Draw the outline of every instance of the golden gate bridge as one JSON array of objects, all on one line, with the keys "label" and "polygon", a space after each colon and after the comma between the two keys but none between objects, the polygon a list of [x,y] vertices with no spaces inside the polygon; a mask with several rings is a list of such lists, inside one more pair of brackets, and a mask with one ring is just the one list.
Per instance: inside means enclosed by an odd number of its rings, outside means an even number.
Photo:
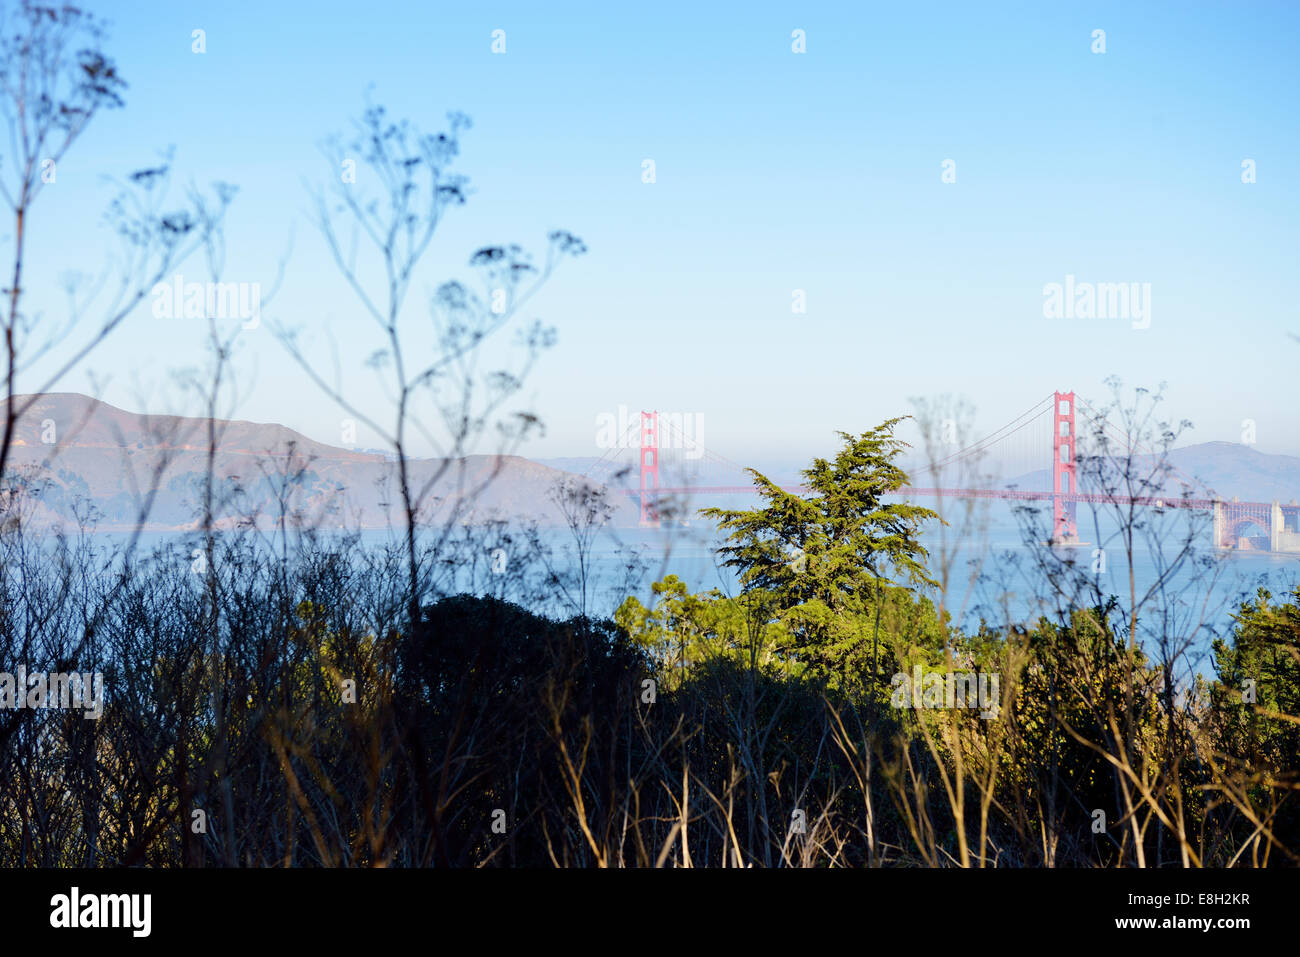
[{"label": "golden gate bridge", "polygon": [[[1123,495],[1111,490],[1080,490],[1079,485],[1078,426],[1081,419],[1088,422],[1094,435],[1107,441],[1103,454],[1155,458],[1074,392],[1056,392],[1044,397],[1012,421],[982,439],[924,467],[932,475],[977,461],[996,450],[1003,461],[1028,465],[1019,475],[1043,469],[1046,446],[1040,431],[1050,422],[1050,489],[922,486],[904,486],[896,494],[908,498],[991,499],[1052,502],[1052,541],[1061,544],[1078,543],[1077,508],[1079,503],[1104,505],[1212,511],[1213,543],[1216,548],[1259,548],[1273,552],[1300,552],[1300,504],[1227,500],[1170,467],[1170,476],[1182,482],[1184,493],[1165,494],[1162,488],[1145,495]],[[610,470],[622,451],[639,447],[639,484],[619,491],[639,500],[641,526],[660,527],[660,503],[664,498],[753,494],[755,485],[740,483],[745,468],[705,448],[683,428],[681,415],[643,410],[621,438],[588,471],[588,476]],[[785,492],[807,494],[805,485],[780,485]],[[1263,536],[1247,535],[1252,526],[1262,530]],[[1188,493],[1197,488],[1202,492],[1197,498]],[[670,481],[660,483],[666,472]]]}]

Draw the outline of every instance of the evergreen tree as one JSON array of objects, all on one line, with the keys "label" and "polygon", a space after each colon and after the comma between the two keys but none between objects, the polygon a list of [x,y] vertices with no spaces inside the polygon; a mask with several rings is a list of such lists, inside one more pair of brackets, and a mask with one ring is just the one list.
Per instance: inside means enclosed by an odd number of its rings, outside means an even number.
[{"label": "evergreen tree", "polygon": [[922,524],[938,517],[934,511],[892,498],[909,480],[896,460],[908,445],[893,434],[899,418],[893,418],[860,435],[839,432],[844,445],[832,461],[818,457],[804,473],[806,494],[785,491],[756,470],[749,470],[763,504],[756,509],[703,509],[728,535],[725,565],[736,569],[745,592],[762,592],[792,637],[789,652],[836,683],[865,668],[878,673],[880,616],[889,592],[936,584],[926,569],[927,552],[918,539]]}]

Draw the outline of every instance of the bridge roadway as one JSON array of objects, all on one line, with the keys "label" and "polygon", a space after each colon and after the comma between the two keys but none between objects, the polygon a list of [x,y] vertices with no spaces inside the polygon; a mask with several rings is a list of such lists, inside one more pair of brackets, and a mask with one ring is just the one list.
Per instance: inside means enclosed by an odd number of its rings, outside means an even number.
[{"label": "bridge roadway", "polygon": [[[1104,493],[1059,493],[1010,489],[929,488],[908,486],[899,489],[897,494],[904,497],[974,498],[1073,503],[1106,504],[1213,510],[1214,547],[1254,550],[1256,538],[1242,534],[1253,524],[1263,531],[1268,541],[1267,551],[1300,554],[1300,507],[1295,500],[1286,505],[1278,503],[1226,501],[1221,499],[1147,496],[1115,496]],[[754,485],[738,486],[662,486],[644,491],[657,495],[693,495],[754,494]],[[780,486],[781,490],[794,494],[805,494],[810,490],[805,486]],[[643,494],[637,489],[624,489],[624,494],[634,497]]]}]

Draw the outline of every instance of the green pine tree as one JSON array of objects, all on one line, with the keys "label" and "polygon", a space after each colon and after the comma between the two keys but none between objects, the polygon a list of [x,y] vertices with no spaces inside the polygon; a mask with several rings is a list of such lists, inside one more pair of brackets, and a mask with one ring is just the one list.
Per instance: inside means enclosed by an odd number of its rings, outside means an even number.
[{"label": "green pine tree", "polygon": [[923,523],[939,518],[933,511],[893,498],[909,479],[895,461],[908,445],[893,434],[900,418],[892,418],[862,435],[839,433],[844,445],[832,462],[818,457],[804,472],[806,495],[785,491],[756,470],[749,470],[763,503],[758,509],[703,509],[728,535],[725,564],[736,569],[745,592],[761,592],[792,637],[787,653],[802,660],[834,684],[859,681],[862,671],[878,674],[881,610],[901,598],[911,602],[911,588],[936,584],[926,569],[927,552],[918,539]]}]

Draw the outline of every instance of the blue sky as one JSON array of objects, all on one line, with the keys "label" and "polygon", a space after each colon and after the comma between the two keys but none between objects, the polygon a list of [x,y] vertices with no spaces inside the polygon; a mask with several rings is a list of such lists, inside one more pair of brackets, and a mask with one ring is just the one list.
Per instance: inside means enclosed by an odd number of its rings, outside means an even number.
[{"label": "blue sky", "polygon": [[[595,454],[596,417],[621,405],[687,412],[702,418],[704,444],[734,460],[799,460],[834,449],[834,430],[861,430],[909,408],[909,396],[960,393],[976,405],[982,430],[993,430],[1057,387],[1101,398],[1106,375],[1145,385],[1168,381],[1170,414],[1193,420],[1195,440],[1239,440],[1243,418],[1255,419],[1259,450],[1300,454],[1298,263],[1300,8],[1293,4],[743,4],[724,10],[701,4],[225,3],[91,3],[113,26],[108,46],[129,84],[126,109],[103,115],[64,163],[33,217],[33,297],[53,317],[62,307],[50,284],[64,269],[100,270],[109,242],[98,215],[112,192],[103,179],[143,166],[174,144],[179,184],[228,180],[241,188],[228,222],[228,280],[269,283],[292,235],[285,287],[267,315],[301,328],[309,343],[337,342],[350,396],[378,416],[386,406],[369,373],[353,362],[379,345],[332,264],[311,218],[307,186],[337,175],[317,150],[324,135],[348,129],[367,95],[432,132],[451,108],[472,116],[459,165],[478,192],[444,226],[415,285],[406,320],[425,322],[424,291],[457,274],[479,245],[514,241],[541,251],[547,231],[565,227],[586,239],[590,254],[565,266],[527,312],[557,326],[559,343],[529,380],[522,399],[542,415],[548,432],[524,451],[534,457]],[[168,371],[202,363],[202,323],[155,319],[146,306],[62,386],[88,392],[90,369],[107,382],[103,397],[133,410],[188,412]],[[341,414],[315,392],[265,327],[240,336],[238,418],[279,422],[337,444]],[[1151,327],[1136,330],[1124,319],[1044,319],[1043,285],[1076,280],[1151,283]],[[491,54],[492,30],[506,30],[507,53]],[[806,290],[807,314],[791,313],[792,290]],[[207,53],[191,53],[193,29],[206,30]],[[1241,183],[1241,162],[1255,160],[1257,183]],[[1105,29],[1106,53],[1091,53],[1092,30]],[[791,52],[792,30],[805,30],[807,53]],[[642,160],[655,160],[656,183],[642,183]],[[946,159],[955,161],[956,183],[940,181]],[[204,279],[197,259],[182,273]]]}]

